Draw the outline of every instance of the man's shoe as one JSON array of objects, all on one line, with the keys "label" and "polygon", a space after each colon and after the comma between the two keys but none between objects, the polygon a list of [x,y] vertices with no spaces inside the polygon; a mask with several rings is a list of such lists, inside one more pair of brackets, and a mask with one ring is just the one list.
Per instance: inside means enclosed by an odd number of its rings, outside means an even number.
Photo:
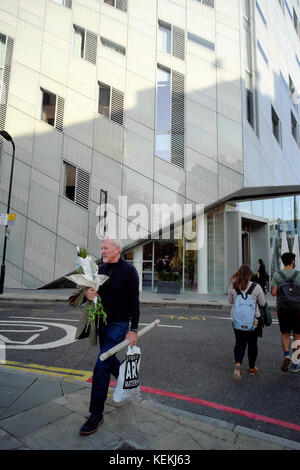
[{"label": "man's shoe", "polygon": [[294,373],[300,372],[300,363],[298,364],[292,363],[292,365],[290,371]]},{"label": "man's shoe", "polygon": [[91,415],[84,425],[81,427],[80,431],[80,435],[89,435],[96,432],[102,424],[103,424],[104,420],[102,416],[101,417],[93,415]]},{"label": "man's shoe", "polygon": [[288,371],[291,360],[291,357],[289,356],[285,356],[284,360],[283,361],[281,366],[281,370],[284,372],[287,372]]}]

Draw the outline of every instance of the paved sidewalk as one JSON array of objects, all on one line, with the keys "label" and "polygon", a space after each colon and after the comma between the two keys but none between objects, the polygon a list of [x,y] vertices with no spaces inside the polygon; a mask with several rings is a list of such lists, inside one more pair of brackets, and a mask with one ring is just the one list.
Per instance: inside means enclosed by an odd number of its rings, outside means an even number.
[{"label": "paved sidewalk", "polygon": [[89,436],[79,436],[79,429],[89,415],[88,411],[91,385],[85,382],[75,381],[71,382],[69,378],[43,376],[37,373],[18,371],[10,369],[0,364],[0,449],[37,450],[105,450],[116,451],[127,450],[129,455],[131,450],[219,450],[300,450],[300,443],[290,441],[215,419],[179,410],[156,403],[142,395],[138,401],[119,404],[113,402],[111,389],[105,408],[104,423],[97,432]]},{"label": "paved sidewalk", "polygon": [[[150,291],[142,291],[140,294],[140,301],[141,305],[168,306],[181,306],[205,308],[218,309],[229,309],[230,307],[225,294],[199,294],[191,292],[186,293],[182,293],[178,295],[170,294],[160,294]],[[67,301],[69,297],[76,289],[4,289],[4,293],[0,297],[0,301],[23,301],[52,302],[54,301],[63,302]],[[270,307],[275,309],[276,303],[276,299],[269,294],[266,294],[266,300]]]}]

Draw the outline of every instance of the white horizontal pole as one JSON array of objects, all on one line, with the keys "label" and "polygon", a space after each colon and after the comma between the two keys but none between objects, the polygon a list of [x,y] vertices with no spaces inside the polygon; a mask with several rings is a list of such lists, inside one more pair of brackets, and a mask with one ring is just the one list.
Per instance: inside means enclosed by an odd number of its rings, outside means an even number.
[{"label": "white horizontal pole", "polygon": [[[126,339],[120,343],[107,351],[100,355],[100,360],[103,361],[107,359],[109,357],[113,355],[131,343],[128,339]],[[160,322],[160,321],[161,320],[157,319],[156,320],[149,324],[139,331],[137,333],[138,338],[153,328],[157,326]]]}]

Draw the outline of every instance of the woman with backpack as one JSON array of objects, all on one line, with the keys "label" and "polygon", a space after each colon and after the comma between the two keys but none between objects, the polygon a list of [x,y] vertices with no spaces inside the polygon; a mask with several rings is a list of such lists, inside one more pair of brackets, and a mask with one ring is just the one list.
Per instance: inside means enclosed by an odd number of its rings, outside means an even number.
[{"label": "woman with backpack", "polygon": [[228,292],[228,302],[232,305],[231,316],[233,320],[233,325],[236,342],[234,349],[235,362],[234,371],[234,378],[238,380],[241,379],[242,369],[242,362],[248,345],[249,374],[253,376],[259,371],[255,364],[258,352],[257,342],[258,336],[262,336],[262,321],[259,306],[265,306],[265,300],[264,293],[260,285],[251,281],[253,273],[249,265],[243,264],[231,278],[231,283]]}]

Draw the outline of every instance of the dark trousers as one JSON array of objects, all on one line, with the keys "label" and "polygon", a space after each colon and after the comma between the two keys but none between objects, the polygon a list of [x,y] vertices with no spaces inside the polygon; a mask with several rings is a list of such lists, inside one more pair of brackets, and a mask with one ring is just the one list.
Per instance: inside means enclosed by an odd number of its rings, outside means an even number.
[{"label": "dark trousers", "polygon": [[104,361],[100,361],[100,355],[124,340],[129,328],[129,321],[124,322],[119,322],[109,323],[106,325],[101,325],[99,330],[100,352],[94,369],[93,376],[92,387],[89,412],[93,414],[99,416],[99,417],[103,415],[104,405],[109,388],[110,376],[112,373],[117,379],[119,372],[120,363],[115,354]]},{"label": "dark trousers", "polygon": [[249,368],[254,369],[256,360],[258,353],[257,341],[258,339],[258,328],[256,328],[252,331],[243,331],[234,329],[235,336],[236,342],[234,349],[235,362],[242,363],[246,350],[248,344],[248,352]]}]

